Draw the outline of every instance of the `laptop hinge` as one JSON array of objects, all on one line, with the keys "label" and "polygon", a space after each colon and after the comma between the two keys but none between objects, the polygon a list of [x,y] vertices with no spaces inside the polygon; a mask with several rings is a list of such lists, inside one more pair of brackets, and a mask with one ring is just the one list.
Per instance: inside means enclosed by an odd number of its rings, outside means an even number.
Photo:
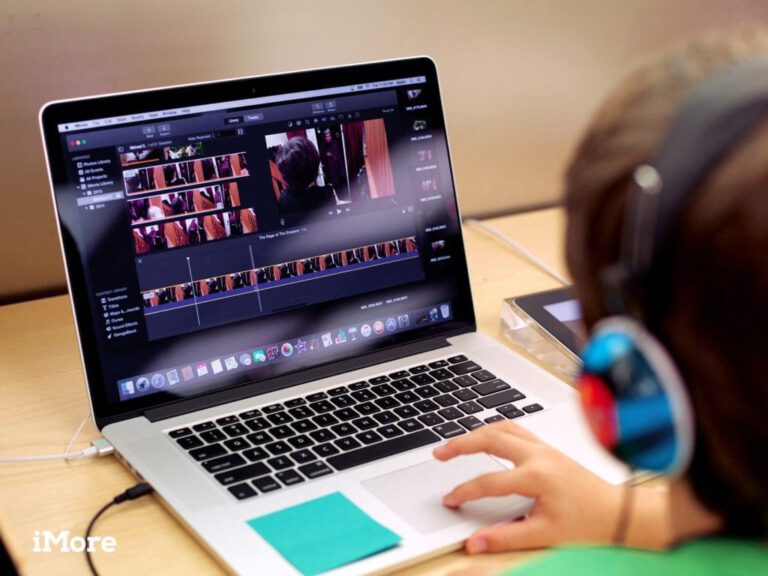
[{"label": "laptop hinge", "polygon": [[280,376],[231,389],[207,394],[200,397],[182,400],[147,410],[143,414],[149,421],[154,422],[221,405],[266,393],[345,373],[409,356],[446,347],[450,345],[445,336],[416,342],[388,350],[379,351],[301,371],[297,373]]}]

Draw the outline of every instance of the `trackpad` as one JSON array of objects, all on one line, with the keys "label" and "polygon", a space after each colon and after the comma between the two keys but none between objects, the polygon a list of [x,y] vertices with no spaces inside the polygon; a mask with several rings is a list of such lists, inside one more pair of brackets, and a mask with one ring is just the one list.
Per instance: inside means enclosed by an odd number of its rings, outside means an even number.
[{"label": "trackpad", "polygon": [[527,513],[533,503],[530,499],[519,496],[512,496],[500,498],[485,498],[464,504],[458,511],[443,507],[442,497],[456,486],[480,475],[505,470],[503,466],[486,454],[460,457],[445,463],[432,460],[395,472],[364,481],[363,486],[377,498],[421,533],[428,533],[464,522],[470,522],[477,527],[512,520]]}]

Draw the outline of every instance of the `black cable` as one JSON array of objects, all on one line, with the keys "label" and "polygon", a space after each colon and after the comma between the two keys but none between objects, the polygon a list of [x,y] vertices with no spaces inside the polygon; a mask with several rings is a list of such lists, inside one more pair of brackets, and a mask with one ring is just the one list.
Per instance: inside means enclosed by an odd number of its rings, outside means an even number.
[{"label": "black cable", "polygon": [[128,489],[122,493],[114,497],[112,501],[108,503],[99,510],[90,521],[85,534],[85,540],[86,544],[85,549],[86,557],[88,565],[93,576],[98,576],[98,573],[93,563],[88,543],[91,532],[96,522],[101,515],[114,505],[122,503],[126,501],[138,499],[152,492],[151,486],[147,482],[142,482]]}]

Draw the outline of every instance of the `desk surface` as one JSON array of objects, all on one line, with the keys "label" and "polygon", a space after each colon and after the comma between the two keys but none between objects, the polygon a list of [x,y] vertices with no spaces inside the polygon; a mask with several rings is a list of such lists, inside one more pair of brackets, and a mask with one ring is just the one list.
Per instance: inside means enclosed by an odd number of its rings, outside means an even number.
[{"label": "desk surface", "polygon": [[[2,402],[0,430],[0,452],[1,456],[62,452],[74,431],[89,411],[68,298],[64,296],[0,307],[0,395]],[[88,574],[83,553],[33,553],[33,535],[36,530],[69,530],[72,536],[81,536],[94,513],[115,495],[136,482],[117,460],[111,457],[81,461],[0,465],[0,534],[23,574]],[[147,573],[224,573],[221,567],[154,498],[149,497],[104,514],[95,533],[114,536],[118,543],[117,554],[96,553],[95,563],[102,574]],[[465,240],[479,330],[499,339],[499,315],[502,298],[555,287],[556,282],[517,256],[498,240],[475,228],[465,227]],[[491,220],[487,222],[522,244],[561,273],[565,274],[562,252],[563,214],[558,208]],[[511,553],[471,557],[458,550],[398,572],[405,575],[470,574],[496,570],[525,559],[532,553]],[[99,434],[90,420],[72,448],[83,449]]]}]

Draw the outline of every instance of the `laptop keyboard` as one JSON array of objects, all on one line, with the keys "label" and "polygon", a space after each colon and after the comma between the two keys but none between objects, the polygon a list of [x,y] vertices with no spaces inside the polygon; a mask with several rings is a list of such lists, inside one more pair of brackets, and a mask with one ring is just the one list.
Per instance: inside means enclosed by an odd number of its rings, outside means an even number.
[{"label": "laptop keyboard", "polygon": [[463,355],[458,355],[403,370],[273,404],[168,431],[168,435],[237,499],[242,500],[320,477],[460,435],[485,424],[505,419],[514,419],[543,409],[540,404],[527,402],[525,395]]}]

